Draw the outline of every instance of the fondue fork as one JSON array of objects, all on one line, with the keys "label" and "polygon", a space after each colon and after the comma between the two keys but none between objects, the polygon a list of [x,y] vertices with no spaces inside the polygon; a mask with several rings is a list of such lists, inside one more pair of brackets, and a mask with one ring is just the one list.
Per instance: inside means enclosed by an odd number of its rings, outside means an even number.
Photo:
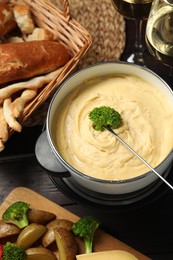
[{"label": "fondue fork", "polygon": [[154,168],[150,165],[137,153],[123,140],[120,136],[113,131],[111,127],[107,126],[103,126],[104,128],[105,129],[115,136],[121,143],[125,146],[140,160],[152,171],[164,182],[173,190],[173,186],[160,175]]}]

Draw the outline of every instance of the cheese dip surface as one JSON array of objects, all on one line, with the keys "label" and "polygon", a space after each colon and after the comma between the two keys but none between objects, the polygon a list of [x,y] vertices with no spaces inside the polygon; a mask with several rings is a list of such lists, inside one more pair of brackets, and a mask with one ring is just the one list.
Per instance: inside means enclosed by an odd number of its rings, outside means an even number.
[{"label": "cheese dip surface", "polygon": [[110,75],[106,78],[96,78],[88,80],[74,90],[66,97],[58,108],[54,124],[55,146],[63,158],[70,164],[79,171],[95,178],[107,180],[123,180],[136,177],[150,170],[108,131],[97,131],[93,129],[92,122],[88,116],[89,112],[93,110],[93,108],[101,106],[109,106],[119,112],[122,118],[123,122],[122,126],[114,130],[118,135],[154,168],[166,157],[173,147],[173,105],[161,91],[147,81],[132,75],[120,74],[115,75]]}]

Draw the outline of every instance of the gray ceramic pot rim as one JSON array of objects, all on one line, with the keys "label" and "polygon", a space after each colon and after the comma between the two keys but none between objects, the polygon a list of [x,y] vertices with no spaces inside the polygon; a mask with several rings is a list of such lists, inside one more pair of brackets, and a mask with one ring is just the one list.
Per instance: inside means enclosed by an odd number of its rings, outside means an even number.
[{"label": "gray ceramic pot rim", "polygon": [[[152,74],[164,83],[164,84],[173,95],[173,93],[171,89],[167,83],[159,76],[148,68],[142,67],[138,65],[125,62],[121,61],[114,62],[108,61],[110,62],[102,62],[88,66],[74,73],[65,80],[60,86],[55,93],[51,100],[48,110],[46,124],[46,129],[47,137],[50,147],[53,152],[55,156],[64,167],[68,170],[70,170],[81,177],[82,177],[91,181],[107,184],[121,184],[134,182],[144,178],[147,176],[155,174],[151,171],[149,171],[139,176],[128,179],[120,180],[105,180],[92,177],[85,174],[79,171],[72,166],[66,161],[63,158],[59,153],[56,148],[51,137],[50,124],[50,117],[52,106],[54,102],[55,98],[61,90],[61,89],[65,87],[67,82],[78,75],[82,71],[89,69],[96,66],[101,66],[105,64],[123,64],[129,66],[134,66],[138,67],[143,70],[147,71]],[[157,172],[162,163],[163,164],[170,160],[169,159],[170,155],[173,153],[173,149],[172,149],[167,156],[158,166],[154,168]]]}]

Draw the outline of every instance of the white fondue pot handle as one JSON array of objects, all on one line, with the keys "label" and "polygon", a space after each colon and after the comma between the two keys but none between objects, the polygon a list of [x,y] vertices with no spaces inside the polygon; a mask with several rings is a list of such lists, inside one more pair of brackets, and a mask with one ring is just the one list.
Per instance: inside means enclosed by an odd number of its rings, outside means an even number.
[{"label": "white fondue pot handle", "polygon": [[51,149],[47,139],[46,131],[44,131],[39,137],[37,140],[35,148],[35,154],[37,159],[39,163],[44,169],[44,170],[48,171],[49,174],[60,178],[69,177],[71,173],[67,172],[66,168],[62,166],[62,165],[55,156],[52,150]]}]

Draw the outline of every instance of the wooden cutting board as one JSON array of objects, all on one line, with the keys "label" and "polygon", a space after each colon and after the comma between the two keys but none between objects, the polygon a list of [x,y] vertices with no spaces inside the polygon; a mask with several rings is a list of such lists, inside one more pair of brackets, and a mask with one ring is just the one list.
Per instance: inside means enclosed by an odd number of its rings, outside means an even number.
[{"label": "wooden cutting board", "polygon": [[[37,193],[27,188],[22,187],[18,187],[11,191],[2,204],[1,203],[0,210],[0,216],[1,218],[2,214],[7,207],[13,203],[20,200],[20,201],[24,201],[30,204],[30,208],[31,207],[43,210],[49,211],[55,214],[60,218],[65,218],[75,222],[79,217],[68,211],[62,207],[44,197]],[[147,260],[151,259],[149,258],[122,242],[110,235],[106,233],[99,229],[98,231],[97,229],[97,234],[94,241],[95,242],[94,251],[99,251],[110,250],[114,249],[125,250],[133,254],[140,260]]]}]

